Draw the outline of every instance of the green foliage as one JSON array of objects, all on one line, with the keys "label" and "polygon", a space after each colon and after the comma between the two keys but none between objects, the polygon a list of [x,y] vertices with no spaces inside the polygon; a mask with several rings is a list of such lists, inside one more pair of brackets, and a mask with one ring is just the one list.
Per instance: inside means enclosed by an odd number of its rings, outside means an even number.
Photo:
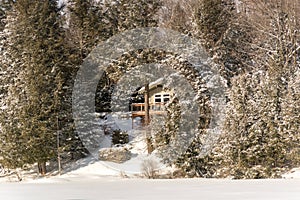
[{"label": "green foliage", "polygon": [[248,26],[244,25],[246,20],[244,17],[238,14],[233,0],[199,0],[197,5],[195,22],[196,24],[195,36],[200,39],[201,43],[206,49],[214,60],[219,66],[219,72],[228,82],[228,86],[230,86],[231,78],[237,75],[252,69],[252,54],[253,50],[250,44],[253,38],[252,29]]},{"label": "green foliage", "polygon": [[67,31],[68,44],[72,50],[72,58],[74,63],[78,63],[80,65],[82,61],[100,41],[102,41],[112,36],[107,29],[107,28],[103,21],[104,13],[102,6],[96,6],[94,0],[72,0],[68,2],[67,10],[69,15],[67,19],[68,26]]},{"label": "green foliage", "polygon": [[115,1],[107,1],[105,4],[106,10],[104,18],[107,26],[109,26],[108,31],[113,35],[124,31],[129,30],[136,28],[149,27],[153,27],[157,26],[158,19],[157,15],[156,15],[161,4],[159,0],[119,0]]},{"label": "green foliage", "polygon": [[290,79],[288,89],[288,93],[283,103],[282,110],[283,115],[282,130],[284,132],[285,136],[284,140],[289,142],[290,146],[285,150],[288,152],[286,152],[288,160],[293,161],[287,164],[291,166],[299,166],[300,164],[300,131],[299,133],[300,127],[300,121],[299,117],[300,113],[300,96],[299,83],[300,79],[299,75],[299,71],[297,71],[294,76]]},{"label": "green foliage", "polygon": [[155,134],[155,146],[158,147],[162,146],[167,145],[170,143],[170,140],[174,139],[178,133],[180,124],[181,114],[180,106],[177,98],[173,98],[166,106],[166,110],[167,112],[166,117],[164,120],[165,122],[164,127]]},{"label": "green foliage", "polygon": [[187,177],[200,177],[209,178],[214,177],[216,169],[216,164],[214,163],[215,157],[214,157],[210,155],[201,155],[202,145],[201,139],[200,136],[196,137],[185,153],[176,160],[175,165],[182,170]]},{"label": "green foliage", "polygon": [[7,14],[11,9],[12,8],[13,0],[1,0],[0,3],[0,31],[3,31],[4,28],[6,23],[5,22]]},{"label": "green foliage", "polygon": [[[200,156],[196,149],[201,149],[201,137],[191,145],[185,156],[179,160],[179,166],[195,176],[210,177],[257,178],[279,177],[282,172],[291,167],[299,166],[299,123],[295,117],[298,113],[298,107],[293,105],[298,105],[296,98],[297,94],[296,83],[298,79],[294,75],[299,55],[295,48],[299,43],[299,36],[295,19],[296,15],[295,7],[288,9],[277,2],[261,2],[258,6],[273,4],[267,8],[272,8],[269,13],[278,13],[278,15],[267,15],[264,10],[254,10],[244,16],[235,13],[229,1],[200,1],[198,11],[198,19],[197,24],[199,32],[198,34],[204,45],[211,53],[215,60],[221,67],[220,73],[229,81],[227,115],[222,137],[211,153],[205,156]],[[257,48],[256,54],[253,54],[253,47]]]},{"label": "green foliage", "polygon": [[227,175],[231,175],[237,178],[259,178],[278,177],[282,170],[291,166],[296,166],[297,162],[290,155],[290,150],[295,148],[295,141],[288,139],[293,134],[289,135],[287,127],[283,130],[282,123],[284,123],[282,114],[283,104],[288,98],[282,97],[278,104],[278,97],[277,89],[278,84],[274,84],[269,74],[259,73],[247,74],[236,79],[233,83],[232,90],[230,93],[230,102],[228,106],[228,113],[225,126],[226,133],[221,143],[224,148],[221,150],[225,156],[223,160],[222,167],[228,169]]},{"label": "green foliage", "polygon": [[[122,32],[136,28],[156,27],[158,22],[157,13],[160,6],[160,0],[146,0],[119,0],[117,1],[106,1],[102,6],[104,7],[101,15],[102,19],[101,20],[103,31],[106,35],[104,36],[102,40],[106,39],[112,36]],[[108,76],[108,73],[105,73],[102,77],[97,88],[95,102],[96,100],[96,108],[97,112],[105,112],[110,111],[110,107],[111,95],[114,88],[115,83],[116,83],[114,79]],[[127,61],[127,65],[131,64]]]},{"label": "green foliage", "polygon": [[230,23],[233,19],[234,6],[232,1],[216,0],[200,0],[198,5],[197,16],[197,23],[199,32],[201,39],[205,40],[205,44],[204,44],[207,49],[211,49],[215,47],[217,42],[221,42],[222,38],[227,30],[229,29]]},{"label": "green foliage", "polygon": [[[229,88],[228,92],[227,117],[222,137],[209,155],[201,155],[203,138],[209,125],[211,111],[210,97],[201,78],[187,61],[181,61],[180,56],[158,50],[148,49],[129,52],[110,64],[99,83],[96,94],[96,111],[110,111],[111,94],[117,81],[128,71],[141,64],[154,63],[164,64],[179,72],[185,77],[197,94],[200,115],[198,131],[194,140],[187,150],[175,163],[187,176],[212,177],[257,178],[279,177],[282,171],[300,165],[299,78],[300,53],[299,48],[299,7],[290,0],[280,1],[242,1],[245,5],[249,2],[249,7],[244,12],[238,13],[233,0],[197,0],[191,4],[196,13],[187,13],[188,9],[181,3],[177,2],[161,22],[162,0],[119,0],[115,1],[71,0],[66,4],[66,10],[59,10],[56,0],[41,0],[37,1],[21,0],[16,1],[4,0],[0,2],[1,59],[0,72],[0,141],[0,163],[7,167],[14,168],[37,162],[43,163],[56,157],[57,150],[74,155],[85,151],[74,129],[71,107],[72,88],[78,68],[97,44],[121,32],[135,28],[150,27],[161,25],[197,37],[219,67],[219,72],[227,79]],[[156,133],[154,140],[158,149],[170,143],[178,133],[182,111],[178,102],[172,101],[166,108],[168,113],[164,127]],[[128,134],[116,130],[112,139],[113,144],[124,144],[128,142]],[[60,149],[57,149],[56,139],[60,131]],[[164,1],[167,7],[176,1]],[[254,2],[257,9],[251,10]],[[192,15],[196,21],[189,21]]]},{"label": "green foliage", "polygon": [[[41,1],[33,3],[25,0],[21,0],[15,3],[14,8],[15,21],[14,26],[8,26],[8,29],[12,34],[8,36],[8,41],[11,42],[8,53],[11,57],[10,63],[6,63],[19,73],[13,74],[10,78],[14,80],[8,88],[9,94],[5,99],[5,116],[1,119],[2,135],[5,142],[3,147],[5,156],[3,162],[9,163],[11,168],[19,167],[25,164],[31,164],[36,162],[43,163],[55,157],[57,151],[56,142],[56,137],[58,131],[65,130],[69,122],[66,122],[66,117],[68,110],[68,104],[71,102],[66,102],[63,93],[66,92],[63,88],[67,82],[65,78],[68,73],[68,67],[64,45],[64,32],[60,25],[59,16],[59,12],[56,1]],[[65,139],[69,133],[64,132]],[[8,152],[19,152],[14,154]],[[15,142],[18,146],[14,145]]]},{"label": "green foliage", "polygon": [[112,144],[114,145],[125,144],[129,142],[129,137],[128,133],[120,130],[114,130],[112,136]]}]

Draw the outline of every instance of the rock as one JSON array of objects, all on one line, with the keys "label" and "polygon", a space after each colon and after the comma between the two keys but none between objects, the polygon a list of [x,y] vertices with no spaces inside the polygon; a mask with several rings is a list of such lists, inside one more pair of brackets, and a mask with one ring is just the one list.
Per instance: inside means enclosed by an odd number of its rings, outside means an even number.
[{"label": "rock", "polygon": [[104,148],[99,151],[99,160],[106,161],[108,161],[118,163],[122,163],[126,161],[131,159],[131,153],[127,148],[121,147],[117,147],[115,148]]}]

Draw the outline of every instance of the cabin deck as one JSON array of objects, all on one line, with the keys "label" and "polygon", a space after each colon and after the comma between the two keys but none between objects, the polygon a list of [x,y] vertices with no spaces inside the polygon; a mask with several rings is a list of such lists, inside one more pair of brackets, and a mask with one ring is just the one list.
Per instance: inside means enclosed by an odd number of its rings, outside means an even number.
[{"label": "cabin deck", "polygon": [[[142,117],[146,115],[145,108],[145,103],[134,103],[131,105],[131,109],[132,117],[136,117],[140,116]],[[164,107],[165,103],[156,103],[154,104],[150,104],[149,107],[149,114],[152,115],[162,115],[166,114],[166,110],[165,112]]]}]

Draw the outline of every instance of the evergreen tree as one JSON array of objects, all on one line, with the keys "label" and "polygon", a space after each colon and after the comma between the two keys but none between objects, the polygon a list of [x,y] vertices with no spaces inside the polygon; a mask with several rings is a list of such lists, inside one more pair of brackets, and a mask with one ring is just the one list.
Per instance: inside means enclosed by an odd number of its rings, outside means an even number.
[{"label": "evergreen tree", "polygon": [[[290,141],[284,140],[285,136],[280,129],[280,122],[275,119],[277,106],[276,99],[274,99],[274,95],[276,85],[271,81],[268,73],[264,72],[258,72],[256,73],[242,75],[234,80],[231,92],[230,92],[227,117],[225,127],[225,132],[224,137],[221,143],[224,158],[220,167],[225,175],[230,175],[236,178],[258,178],[275,177],[280,174],[280,168],[284,168],[287,161],[286,154],[286,149],[289,145]],[[225,173],[225,169],[230,170]]]},{"label": "evergreen tree", "polygon": [[299,151],[299,145],[297,145],[298,133],[295,129],[298,125],[297,120],[292,122],[297,111],[297,106],[291,111],[290,105],[297,105],[295,85],[298,76],[293,74],[297,71],[298,65],[299,51],[296,49],[299,44],[298,23],[296,19],[298,7],[288,1],[262,1],[255,5],[259,8],[265,9],[253,9],[248,13],[249,21],[256,36],[252,46],[257,48],[258,53],[254,61],[260,65],[255,67],[259,69],[252,73],[247,73],[237,78],[234,82],[230,95],[230,102],[228,106],[228,114],[223,143],[225,156],[223,165],[220,169],[228,169],[230,174],[237,178],[251,178],[274,177],[279,176],[283,170],[290,167],[297,166],[298,160],[297,152]]},{"label": "evergreen tree", "polygon": [[288,93],[286,96],[282,106],[283,118],[282,127],[282,131],[283,131],[285,136],[283,139],[289,141],[290,145],[286,150],[288,160],[293,161],[289,163],[287,163],[287,165],[292,167],[295,166],[299,166],[300,164],[300,133],[299,135],[300,123],[299,119],[300,111],[300,107],[299,109],[300,104],[299,99],[300,101],[300,93],[299,86],[300,78],[299,69],[295,74],[290,80],[288,86]]},{"label": "evergreen tree", "polygon": [[251,70],[252,68],[251,56],[253,51],[251,46],[249,44],[252,39],[252,32],[250,28],[244,25],[244,17],[240,14],[237,11],[234,0],[199,0],[196,8],[195,19],[196,26],[194,35],[199,38],[201,43],[213,59],[219,66],[219,72],[227,81],[230,87],[230,79],[236,75]]},{"label": "evergreen tree", "polygon": [[14,0],[1,0],[0,3],[0,31],[2,31],[4,29],[5,25],[6,14],[11,8],[13,1]]},{"label": "evergreen tree", "polygon": [[156,27],[158,20],[157,15],[156,15],[161,4],[159,0],[118,0],[116,1],[106,1],[105,6],[108,9],[104,13],[105,22],[109,28],[107,30],[113,35],[124,31],[129,30],[136,28],[149,27]]},{"label": "evergreen tree", "polygon": [[79,60],[78,63],[81,64],[82,60],[89,54],[98,43],[99,41],[103,41],[111,36],[105,28],[103,21],[103,7],[101,3],[98,3],[101,5],[96,5],[96,2],[93,0],[70,0],[67,5],[68,11],[67,10],[68,35],[69,43],[71,47],[75,51],[74,53]]},{"label": "evergreen tree", "polygon": [[[14,84],[10,85],[9,90],[9,95],[6,101],[7,108],[6,113],[6,121],[2,136],[5,140],[4,141],[20,143],[19,147],[13,146],[4,150],[3,154],[9,156],[3,156],[4,162],[11,160],[14,161],[9,163],[11,168],[23,166],[25,164],[39,163],[39,173],[46,174],[46,162],[55,157],[57,153],[57,134],[61,129],[59,122],[65,115],[63,89],[65,74],[68,72],[64,49],[64,37],[59,20],[59,11],[56,1],[36,1],[20,0],[15,3],[14,7],[15,11],[16,23],[11,28],[11,47],[18,50],[9,52],[12,57],[10,67],[20,72],[14,77]],[[21,151],[15,155],[18,159],[11,158],[9,151]]]},{"label": "evergreen tree", "polygon": [[[161,5],[159,0],[153,0],[149,1],[141,0],[120,0],[116,1],[107,1],[102,5],[98,3],[98,6],[103,6],[103,12],[102,16],[103,30],[106,34],[102,39],[106,39],[114,35],[116,35],[122,32],[136,28],[156,27],[158,23],[157,13]],[[114,86],[116,82],[110,78],[109,72],[104,72],[104,74],[99,82],[96,94],[96,108],[97,112],[108,112],[111,110],[110,106],[111,96]]]},{"label": "evergreen tree", "polygon": [[[98,43],[107,39],[114,35],[129,29],[135,28],[152,26],[156,21],[152,19],[157,9],[154,3],[158,1],[107,1],[103,2],[97,1],[83,1],[75,0],[69,2],[67,5],[68,9],[67,26],[69,38],[69,44],[71,51],[69,59],[76,69],[83,61],[83,60]],[[108,67],[106,72],[104,72],[98,84],[95,101],[96,112],[110,112],[110,107],[111,96],[115,82],[114,82],[108,72],[110,67]],[[95,125],[88,122],[84,122],[81,128],[76,131],[82,131],[79,133],[82,137],[89,136],[86,132],[80,130],[86,130],[86,126],[90,128]],[[84,102],[89,94],[82,95],[82,102]],[[90,141],[90,145],[96,145],[91,141],[94,139],[87,139],[84,141]],[[100,132],[101,130],[94,129]]]},{"label": "evergreen tree", "polygon": [[[130,1],[108,1],[102,2],[90,0],[89,1],[73,0],[68,3],[69,13],[68,24],[69,41],[72,51],[70,58],[70,62],[74,64],[77,68],[81,64],[83,60],[98,43],[107,39],[121,32],[135,28],[150,27],[157,25],[157,19],[155,19],[156,14],[160,5],[158,0],[150,1],[138,1],[134,0]],[[106,72],[104,72],[99,82],[96,93],[95,103],[97,112],[109,112],[110,108],[111,94],[113,90],[115,82],[111,80]]]},{"label": "evergreen tree", "polygon": [[[5,28],[7,21],[12,20],[14,19],[7,19],[7,13],[10,12],[12,1],[10,0],[3,0],[5,1],[0,1],[0,54],[1,58],[0,65],[0,102],[3,99],[7,92],[7,85],[5,79],[6,75],[9,73],[6,65],[9,59],[9,57],[7,54],[7,49],[9,45],[9,42],[7,41],[7,37],[9,34]],[[0,103],[0,108],[4,106]]]},{"label": "evergreen tree", "polygon": [[[86,1],[82,0],[72,0],[68,1],[67,8],[67,37],[67,44],[70,51],[69,60],[73,66],[73,73],[72,78],[74,82],[78,68],[91,51],[96,47],[98,43],[107,39],[112,36],[112,31],[108,29],[110,26],[105,23],[104,16],[104,8],[102,3],[91,0]],[[99,86],[96,93],[101,94],[101,98],[96,98],[96,110],[99,111],[99,110],[106,111],[109,106],[107,104],[110,100],[110,87],[109,81],[105,74],[99,82]]]},{"label": "evergreen tree", "polygon": [[89,0],[85,1],[81,0],[70,0],[67,5],[68,11],[67,18],[67,22],[69,38],[69,43],[73,49],[78,51],[80,51],[74,54],[80,55],[79,60],[80,65],[82,61],[97,44],[101,41],[103,41],[121,32],[135,28],[148,27],[152,27],[157,25],[157,19],[155,17],[160,4],[158,0],[146,1],[141,1],[133,0],[127,1],[123,0],[115,1],[109,1],[101,2],[93,0]]},{"label": "evergreen tree", "polygon": [[1,24],[0,39],[0,53],[1,58],[0,65],[0,102],[0,108],[2,108],[4,106],[2,101],[3,101],[4,96],[6,96],[7,90],[7,85],[5,79],[5,77],[8,72],[7,68],[6,70],[6,65],[8,57],[9,56],[5,54],[7,53],[8,42],[6,38],[7,34],[8,35],[6,30],[2,30],[5,29],[5,21],[7,21],[5,11],[3,11],[2,16],[2,20],[3,24]]},{"label": "evergreen tree", "polygon": [[22,64],[22,53],[17,49],[21,46],[18,45],[19,34],[14,28],[17,24],[17,19],[15,18],[17,11],[13,9],[6,13],[5,26],[4,30],[1,33],[1,70],[0,83],[1,81],[0,106],[1,111],[0,114],[0,135],[2,143],[1,144],[1,164],[8,167],[20,167],[24,164],[23,159],[20,155],[22,155],[25,150],[25,146],[22,143],[21,135],[19,129],[18,121],[15,117],[18,107],[17,105],[19,101],[10,95],[18,90],[21,97],[22,90],[18,87],[23,80],[19,78]]}]

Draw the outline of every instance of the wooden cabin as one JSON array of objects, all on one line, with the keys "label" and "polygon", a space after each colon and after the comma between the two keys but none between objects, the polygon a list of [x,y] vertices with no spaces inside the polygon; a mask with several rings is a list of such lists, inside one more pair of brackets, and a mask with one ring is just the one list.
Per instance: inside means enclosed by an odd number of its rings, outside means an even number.
[{"label": "wooden cabin", "polygon": [[[161,78],[154,82],[148,84],[148,88],[147,85],[143,87],[138,90],[138,93],[144,95],[144,102],[142,103],[132,103],[131,106],[132,118],[140,116],[141,117],[145,117],[147,113],[146,106],[147,103],[148,103],[149,112],[149,116],[156,114],[165,114],[164,107],[165,104],[170,100],[173,95],[173,91],[169,89],[164,88],[163,85],[163,79]],[[148,102],[145,100],[148,96]]]}]

